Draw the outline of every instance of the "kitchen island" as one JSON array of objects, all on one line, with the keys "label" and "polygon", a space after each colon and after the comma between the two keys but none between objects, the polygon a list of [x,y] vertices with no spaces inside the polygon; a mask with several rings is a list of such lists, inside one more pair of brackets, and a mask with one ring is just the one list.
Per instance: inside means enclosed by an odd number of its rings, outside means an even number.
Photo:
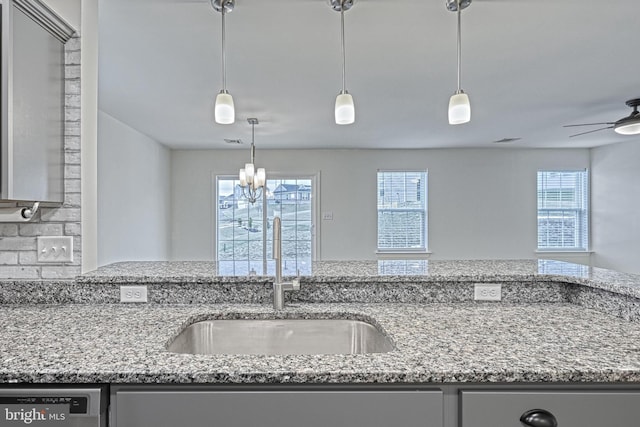
[{"label": "kitchen island", "polygon": [[[516,304],[435,303],[431,304],[294,304],[275,314],[269,306],[250,304],[128,305],[112,304],[26,305],[4,306],[0,311],[0,381],[29,383],[335,383],[559,382],[640,382],[640,324],[566,303]],[[185,326],[199,320],[234,318],[346,318],[369,321],[391,338],[395,348],[387,353],[316,355],[200,355],[169,353],[165,346]]]},{"label": "kitchen island", "polygon": [[[318,262],[315,276],[302,276],[302,291],[289,293],[286,310],[275,312],[271,307],[271,278],[264,276],[227,277],[215,276],[215,263],[117,263],[82,276],[74,282],[31,283],[11,282],[3,284],[0,314],[0,381],[5,382],[44,383],[48,382],[145,383],[377,383],[522,382],[640,382],[640,276],[555,261],[522,260],[516,261]],[[226,318],[340,318],[366,320],[387,335],[395,346],[391,352],[348,355],[198,355],[170,353],[165,346],[186,326],[200,320]],[[148,286],[149,304],[118,304],[120,285],[141,284]],[[474,301],[473,285],[490,282],[502,285],[502,300],[494,302]]]},{"label": "kitchen island", "polygon": [[[100,398],[98,425],[116,427],[174,426],[185,422],[193,426],[209,426],[214,418],[217,424],[298,426],[303,418],[306,426],[344,425],[378,427],[399,423],[408,427],[500,427],[553,425],[555,419],[561,427],[634,425],[636,408],[640,403],[640,276],[555,261],[520,260],[512,261],[462,261],[324,262],[314,264],[313,275],[301,277],[302,290],[287,293],[285,310],[272,309],[272,276],[218,276],[215,263],[187,262],[134,262],[109,265],[70,281],[4,281],[0,287],[0,393],[45,393],[85,395],[94,407]],[[391,341],[390,351],[359,354],[195,354],[170,352],[167,345],[192,323],[214,319],[348,319],[368,322]],[[145,286],[148,293],[148,303],[119,303],[121,286]],[[475,301],[475,285],[489,283],[500,288],[500,301]]]}]

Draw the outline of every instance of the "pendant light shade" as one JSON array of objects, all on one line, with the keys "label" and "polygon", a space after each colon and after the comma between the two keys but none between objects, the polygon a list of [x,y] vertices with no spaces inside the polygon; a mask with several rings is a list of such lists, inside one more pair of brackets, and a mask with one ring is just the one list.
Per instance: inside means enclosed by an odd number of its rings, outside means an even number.
[{"label": "pendant light shade", "polygon": [[234,106],[233,97],[228,93],[221,92],[216,96],[215,107],[215,122],[221,124],[231,124],[235,122],[235,110]]},{"label": "pendant light shade", "polygon": [[334,111],[336,124],[343,125],[353,124],[355,121],[355,108],[353,98],[346,89],[346,63],[345,42],[344,19],[344,12],[352,7],[354,3],[354,0],[329,0],[330,7],[334,10],[340,12],[341,16],[341,36],[342,58],[342,89],[336,98]]},{"label": "pendant light shade", "polygon": [[341,125],[350,124],[354,123],[355,119],[355,108],[353,99],[352,95],[347,92],[341,93],[336,97],[335,108],[335,119],[336,123]]},{"label": "pendant light shade", "polygon": [[235,6],[235,0],[211,0],[212,7],[217,11],[221,13],[222,19],[222,89],[216,97],[214,112],[214,118],[216,123],[221,124],[233,124],[235,121],[235,110],[233,98],[226,88],[226,53],[225,49],[226,43],[225,18],[226,13],[231,12]]},{"label": "pendant light shade", "polygon": [[457,91],[450,97],[448,112],[448,118],[449,124],[454,125],[466,123],[470,121],[471,117],[471,109],[469,97],[461,88],[461,10],[469,6],[472,0],[448,0],[446,5],[448,10],[457,13]]},{"label": "pendant light shade", "polygon": [[452,95],[449,102],[448,115],[449,124],[453,125],[465,123],[470,121],[471,115],[471,111],[469,98],[467,94],[461,91]]}]

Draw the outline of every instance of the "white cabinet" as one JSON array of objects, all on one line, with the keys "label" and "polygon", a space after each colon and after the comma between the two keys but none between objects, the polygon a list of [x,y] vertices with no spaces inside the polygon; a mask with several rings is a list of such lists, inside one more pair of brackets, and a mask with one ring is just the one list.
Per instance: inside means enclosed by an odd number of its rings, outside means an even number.
[{"label": "white cabinet", "polygon": [[0,187],[0,201],[35,201],[59,204],[64,200],[64,176],[65,58],[64,45],[73,33],[72,29],[39,0],[2,0],[0,12],[1,16],[1,99],[0,114],[1,118]]}]

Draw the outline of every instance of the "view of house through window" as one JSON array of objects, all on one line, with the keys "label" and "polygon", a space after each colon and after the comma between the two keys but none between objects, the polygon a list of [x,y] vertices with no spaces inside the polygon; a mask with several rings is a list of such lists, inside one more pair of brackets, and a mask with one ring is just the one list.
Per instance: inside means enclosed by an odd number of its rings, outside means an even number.
[{"label": "view of house through window", "polygon": [[378,248],[381,251],[426,251],[427,247],[427,171],[379,171],[377,177]]},{"label": "view of house through window", "polygon": [[313,242],[312,179],[268,179],[263,197],[252,204],[244,198],[237,178],[217,177],[217,213],[216,217],[218,273],[222,275],[245,275],[254,273],[260,275],[274,275],[275,265],[272,258],[273,240],[272,226],[274,216],[280,216],[282,223],[282,233],[283,275],[310,274]]},{"label": "view of house through window", "polygon": [[538,250],[563,250],[584,251],[588,250],[589,219],[588,210],[588,174],[586,170],[578,171],[538,171],[537,178],[538,228]]}]

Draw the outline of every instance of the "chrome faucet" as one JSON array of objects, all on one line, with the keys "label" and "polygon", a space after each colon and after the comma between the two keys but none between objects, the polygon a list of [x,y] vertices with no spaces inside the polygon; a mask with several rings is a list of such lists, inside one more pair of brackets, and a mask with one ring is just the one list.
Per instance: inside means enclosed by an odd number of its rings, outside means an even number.
[{"label": "chrome faucet", "polygon": [[285,291],[298,291],[300,288],[299,276],[290,282],[282,282],[282,252],[281,229],[281,219],[278,217],[274,217],[273,224],[273,258],[275,261],[275,280],[273,284],[273,305],[275,310],[281,310],[284,308],[285,296]]}]

